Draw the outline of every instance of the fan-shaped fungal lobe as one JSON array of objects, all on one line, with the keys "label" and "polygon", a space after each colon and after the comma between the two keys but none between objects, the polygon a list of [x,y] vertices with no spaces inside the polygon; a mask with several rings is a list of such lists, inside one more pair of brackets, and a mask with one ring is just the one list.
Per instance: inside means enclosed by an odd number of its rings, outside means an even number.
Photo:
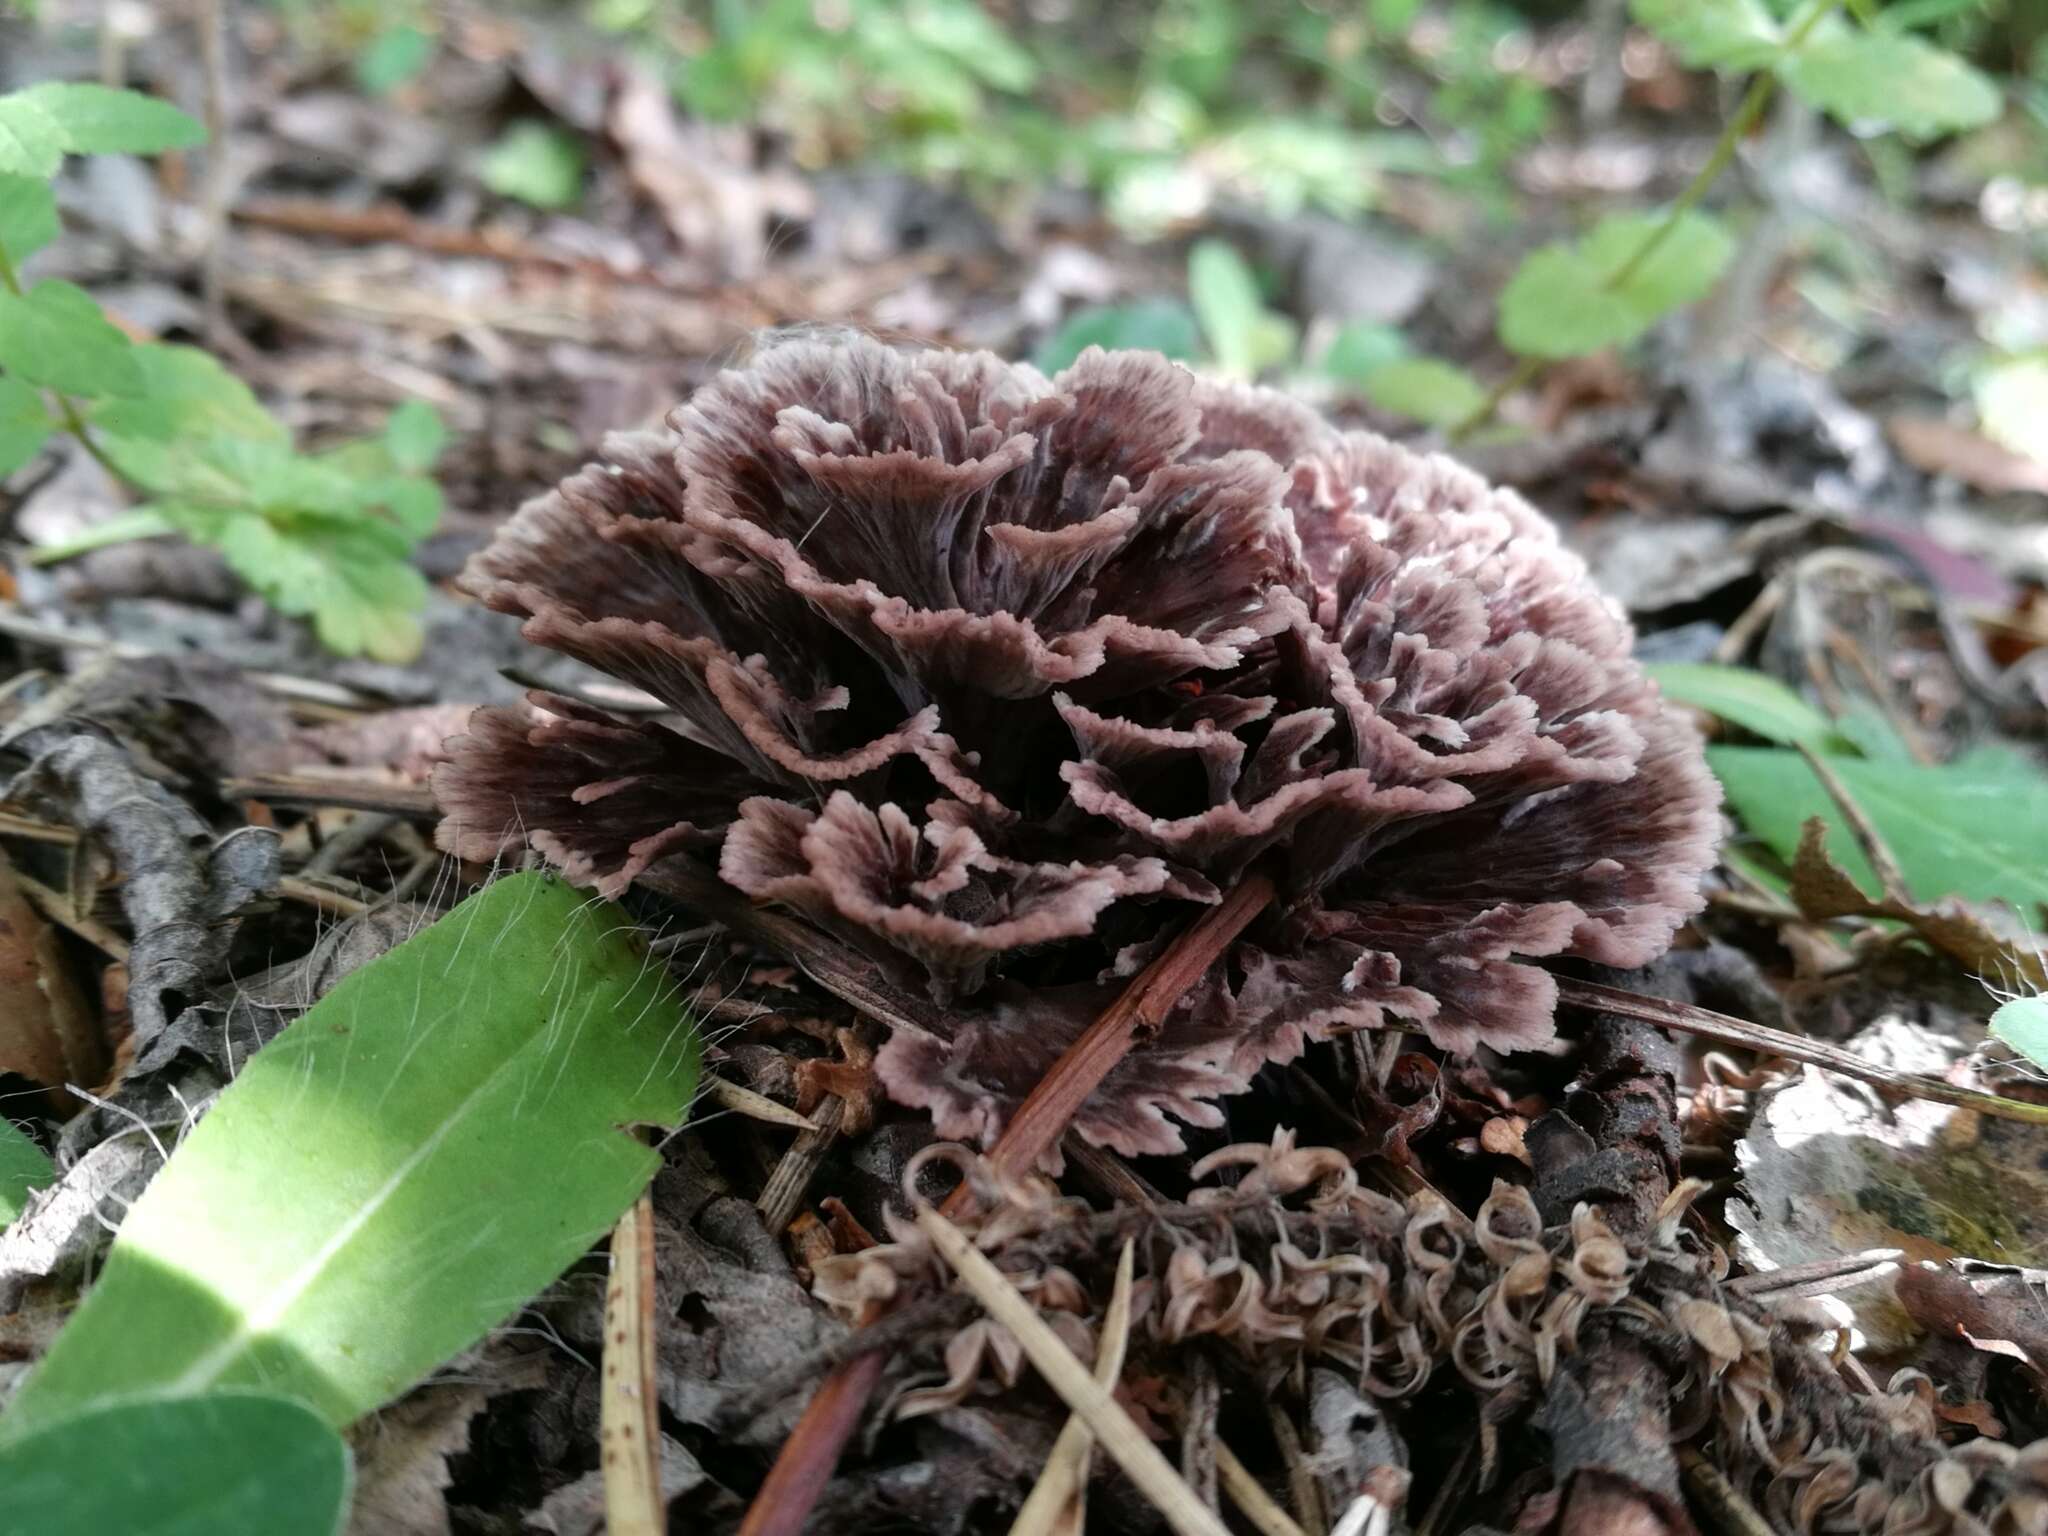
[{"label": "fan-shaped fungal lobe", "polygon": [[1551,1035],[1554,987],[1532,958],[1571,954],[1625,967],[1649,961],[1696,908],[1718,828],[1717,792],[1692,734],[1630,661],[1631,632],[1538,513],[1447,460],[1332,428],[1285,396],[1209,384],[1153,354],[1090,352],[1054,380],[983,354],[905,353],[852,338],[779,342],[699,391],[662,433],[614,436],[599,461],[518,512],[464,575],[469,591],[525,621],[524,634],[646,691],[667,708],[628,719],[545,693],[527,711],[481,710],[438,774],[444,848],[482,858],[531,842],[574,879],[610,895],[665,858],[711,859],[727,883],[841,934],[949,1002],[950,1035],[897,1034],[877,1063],[892,1096],[930,1109],[942,1135],[984,1140],[1162,938],[1258,860],[1276,873],[1283,899],[1182,1006],[1159,1039],[1125,1059],[1076,1122],[1090,1138],[1135,1154],[1177,1148],[1175,1120],[1218,1124],[1216,1099],[1331,1032],[1399,1024],[1456,1051],[1532,1047]]}]

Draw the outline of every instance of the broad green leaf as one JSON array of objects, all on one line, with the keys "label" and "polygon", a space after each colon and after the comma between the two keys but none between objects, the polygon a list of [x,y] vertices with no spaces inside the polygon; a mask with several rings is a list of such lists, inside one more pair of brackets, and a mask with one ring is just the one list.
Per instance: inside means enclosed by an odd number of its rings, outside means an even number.
[{"label": "broad green leaf", "polygon": [[[1912,896],[1923,904],[1946,896],[2011,903],[2032,921],[2048,894],[2048,781],[2033,769],[1922,766],[1834,757],[1829,762],[1901,864]],[[1709,747],[1708,758],[1741,822],[1789,863],[1796,852],[1803,822],[1820,815],[1830,823],[1828,845],[1843,870],[1868,892],[1880,888],[1847,825],[1806,762],[1796,752],[1777,748]]]},{"label": "broad green leaf", "polygon": [[1646,665],[1645,670],[1667,697],[1718,716],[1770,741],[1790,745],[1804,740],[1818,746],[1832,733],[1831,721],[1778,679],[1750,669],[1703,663],[1663,663]]},{"label": "broad green leaf", "polygon": [[1077,311],[1040,344],[1033,361],[1046,374],[1058,373],[1070,365],[1088,348],[1151,350],[1182,361],[1195,359],[1202,349],[1195,317],[1185,305],[1173,299],[1155,298],[1122,305],[1094,307]]},{"label": "broad green leaf", "polygon": [[1733,255],[1734,242],[1716,220],[1696,211],[1686,211],[1641,263],[1635,258],[1664,224],[1664,215],[1653,213],[1610,215],[1580,241],[1554,243],[1529,254],[1501,294],[1499,328],[1502,342],[1521,355],[1553,359],[1580,356],[1637,339],[1662,317],[1707,295]]},{"label": "broad green leaf", "polygon": [[50,1159],[22,1128],[4,1116],[0,1116],[0,1229],[4,1229],[20,1215],[31,1191],[47,1187],[55,1181],[56,1175]]},{"label": "broad green leaf", "polygon": [[144,380],[129,339],[108,321],[97,303],[83,290],[67,282],[51,280],[39,283],[22,295],[0,292],[0,366],[20,379],[80,396],[129,395],[140,393]]},{"label": "broad green leaf", "polygon": [[0,376],[0,477],[6,477],[31,459],[54,428],[41,391],[19,380]]},{"label": "broad green leaf", "polygon": [[130,355],[141,372],[142,386],[134,396],[100,402],[91,410],[92,423],[113,436],[156,440],[242,438],[284,446],[289,444],[289,431],[266,410],[247,385],[201,348],[172,344],[144,344],[131,347]]},{"label": "broad green leaf", "polygon": [[18,92],[11,100],[24,100],[41,111],[55,124],[67,151],[84,154],[114,153],[149,154],[203,144],[206,135],[198,121],[166,101],[134,91],[85,82],[46,82]]},{"label": "broad green leaf", "polygon": [[1958,56],[1910,35],[1845,29],[1808,42],[1777,65],[1780,76],[1794,93],[1849,127],[1886,126],[1913,140],[1926,140],[1993,121],[2002,109],[2002,97],[1996,83]]},{"label": "broad green leaf", "polygon": [[1438,358],[1416,357],[1393,361],[1367,375],[1362,385],[1366,398],[1383,410],[1414,419],[1434,427],[1450,428],[1470,418],[1486,401],[1486,390],[1469,372]]},{"label": "broad green leaf", "polygon": [[1984,434],[2014,452],[2048,463],[2048,350],[2008,358],[1981,373],[1975,382],[1974,397]]},{"label": "broad green leaf", "polygon": [[646,1184],[661,1159],[630,1127],[679,1123],[696,1083],[698,1042],[665,972],[619,910],[544,874],[517,874],[494,883],[406,943],[352,974],[260,1052],[182,1142],[125,1218],[103,1273],[0,1421],[18,1434],[119,1397],[252,1386],[299,1395],[340,1426],[387,1402],[505,1319],[597,1241]]},{"label": "broad green leaf", "polygon": [[48,182],[37,177],[15,174],[0,174],[0,252],[17,267],[28,257],[54,240],[61,229],[53,192]]},{"label": "broad green leaf", "polygon": [[1189,255],[1188,276],[1191,303],[1218,368],[1236,378],[1249,379],[1258,372],[1265,341],[1261,334],[1266,311],[1254,274],[1237,251],[1226,242],[1212,238],[1198,242]]},{"label": "broad green leaf", "polygon": [[513,124],[486,153],[481,166],[482,180],[492,192],[544,209],[561,209],[574,205],[581,197],[585,166],[584,149],[574,137],[545,123],[530,120]]},{"label": "broad green leaf", "polygon": [[66,134],[51,114],[25,91],[0,96],[0,173],[47,179],[61,165],[66,149]]},{"label": "broad green leaf", "polygon": [[433,59],[439,43],[433,35],[415,26],[401,24],[381,31],[358,55],[355,68],[358,84],[367,95],[384,96],[419,75]]},{"label": "broad green leaf", "polygon": [[399,406],[387,421],[383,440],[394,466],[409,472],[421,473],[431,469],[438,460],[446,441],[446,429],[437,412],[423,401],[411,400]]},{"label": "broad green leaf", "polygon": [[1784,45],[1778,23],[1758,0],[1631,0],[1630,9],[1637,21],[1670,47],[1684,65],[1695,68],[1747,71],[1769,62]]},{"label": "broad green leaf", "polygon": [[307,1406],[282,1397],[226,1392],[171,1398],[150,1398],[100,1407],[0,1446],[0,1536],[335,1536],[345,1517],[351,1481],[350,1453],[338,1433]]},{"label": "broad green leaf", "polygon": [[2006,1001],[1993,1014],[1989,1022],[1991,1034],[2006,1042],[2037,1067],[2048,1069],[2048,998],[2037,996],[2022,996]]}]

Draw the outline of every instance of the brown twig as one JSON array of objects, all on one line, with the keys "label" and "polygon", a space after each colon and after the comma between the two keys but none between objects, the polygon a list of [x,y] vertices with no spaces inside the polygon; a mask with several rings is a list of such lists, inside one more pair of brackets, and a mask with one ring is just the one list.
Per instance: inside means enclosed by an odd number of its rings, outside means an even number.
[{"label": "brown twig", "polygon": [[1686,1003],[1645,996],[1594,983],[1559,976],[1557,981],[1559,1001],[1615,1014],[1770,1056],[1798,1061],[1868,1082],[1882,1092],[1954,1105],[1999,1118],[2034,1124],[2048,1124],[2048,1106],[2011,1099],[1922,1075],[1898,1072],[1867,1061],[1842,1048]]},{"label": "brown twig", "polygon": [[[1058,1142],[1073,1114],[1133,1045],[1159,1028],[1183,995],[1271,901],[1275,887],[1266,876],[1253,873],[1169,944],[1057,1061],[1011,1119],[988,1156],[992,1167],[1009,1174],[1029,1171]],[[746,1515],[739,1536],[798,1536],[881,1374],[884,1358],[878,1351],[858,1356],[829,1377],[800,1418]],[[709,876],[677,862],[662,874],[656,887],[780,949],[823,986],[871,1017],[924,1030],[932,1021],[905,1015],[918,1006],[901,1000],[868,963],[849,960],[841,946],[792,920],[761,911]],[[948,1199],[947,1210],[956,1211],[969,1197],[965,1183]]]},{"label": "brown twig", "polygon": [[755,1203],[769,1232],[780,1234],[794,1217],[810,1181],[837,1139],[845,1110],[844,1101],[836,1097],[827,1097],[812,1117],[814,1125],[798,1136],[778,1163]]},{"label": "brown twig", "polygon": [[1852,794],[1832,764],[1804,741],[1794,744],[1844,818],[1879,882],[1883,895],[1907,905],[1914,901],[1903,870],[1885,839]]},{"label": "brown twig", "polygon": [[380,783],[367,779],[332,776],[275,774],[232,777],[220,780],[219,790],[224,799],[251,800],[311,809],[335,807],[421,820],[437,819],[439,813],[431,791],[424,787]]}]

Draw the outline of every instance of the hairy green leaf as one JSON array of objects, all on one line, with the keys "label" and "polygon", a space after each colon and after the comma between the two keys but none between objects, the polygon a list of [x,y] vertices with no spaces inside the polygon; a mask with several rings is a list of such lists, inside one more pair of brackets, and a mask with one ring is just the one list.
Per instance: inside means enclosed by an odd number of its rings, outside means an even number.
[{"label": "hairy green leaf", "polygon": [[2048,998],[2037,996],[2022,996],[2006,1001],[1993,1014],[1989,1022],[1991,1033],[2008,1044],[2038,1068],[2048,1069]]},{"label": "hairy green leaf", "polygon": [[102,1275],[0,1421],[0,1432],[20,1433],[120,1396],[257,1385],[303,1397],[341,1425],[389,1400],[503,1320],[600,1238],[646,1183],[660,1159],[629,1127],[678,1123],[695,1085],[698,1043],[665,972],[621,913],[549,876],[522,873],[496,882],[397,949],[354,973],[258,1054],[184,1140],[126,1217]]},{"label": "hairy green leaf", "polygon": [[1778,679],[1750,669],[1703,663],[1652,663],[1643,668],[1669,698],[1714,714],[1770,741],[1789,745],[1804,741],[1820,746],[1834,730],[1829,719]]},{"label": "hairy green leaf", "polygon": [[41,391],[19,380],[0,376],[0,478],[10,474],[31,459],[54,428]]},{"label": "hairy green leaf", "polygon": [[1580,356],[1637,339],[1660,318],[1708,294],[1733,255],[1734,242],[1717,221],[1695,210],[1683,213],[1645,261],[1634,259],[1664,224],[1664,215],[1653,213],[1611,215],[1601,220],[1581,241],[1548,244],[1527,256],[1501,296],[1499,331],[1503,343],[1521,355],[1551,359]]},{"label": "hairy green leaf", "polygon": [[1436,358],[1414,357],[1392,361],[1368,374],[1361,385],[1366,398],[1379,408],[1435,427],[1450,428],[1468,419],[1486,402],[1486,389],[1466,370]]},{"label": "hairy green leaf", "polygon": [[[1897,858],[1914,898],[1925,903],[1951,895],[1971,900],[2011,902],[2031,918],[2048,898],[2048,780],[2024,762],[1934,767],[1836,757],[1829,762]],[[1796,852],[1802,826],[1810,816],[1823,816],[1830,824],[1828,844],[1844,871],[1867,891],[1879,886],[1843,818],[1804,759],[1792,751],[1776,748],[1709,747],[1708,757],[1742,823],[1789,863]]]},{"label": "hairy green leaf", "polygon": [[1671,48],[1681,62],[1692,68],[1750,71],[1770,61],[1784,45],[1778,24],[1759,0],[1630,0],[1630,9],[1636,20]]},{"label": "hairy green leaf", "polygon": [[57,1178],[51,1160],[20,1126],[0,1115],[0,1229],[4,1229],[21,1214],[30,1191],[48,1187]]},{"label": "hairy green leaf", "polygon": [[16,266],[55,239],[61,228],[53,192],[47,181],[36,177],[16,174],[0,174],[0,252]]},{"label": "hairy green leaf", "polygon": [[1959,56],[1909,35],[1845,29],[1810,41],[1784,59],[1777,68],[1787,87],[1848,127],[1886,126],[1911,139],[1926,140],[1993,121],[2003,107],[1998,85]]},{"label": "hairy green leaf", "polygon": [[1042,371],[1051,375],[1069,366],[1091,345],[1109,350],[1128,349],[1152,350],[1174,359],[1191,360],[1200,354],[1201,341],[1195,318],[1186,306],[1174,299],[1154,298],[1121,305],[1095,307],[1077,311],[1041,343],[1032,361]]},{"label": "hairy green leaf", "polygon": [[0,1448],[0,1536],[335,1536],[345,1516],[351,1479],[349,1451],[335,1430],[305,1405],[280,1397],[234,1392],[117,1403],[69,1418]]},{"label": "hairy green leaf", "polygon": [[198,121],[166,101],[134,91],[85,82],[46,82],[20,91],[6,101],[25,101],[55,124],[66,151],[84,154],[114,153],[147,154],[194,146],[204,142],[205,133]]},{"label": "hairy green leaf", "polygon": [[143,376],[128,338],[108,321],[98,305],[85,291],[68,282],[51,280],[38,283],[22,295],[0,292],[0,366],[22,380],[81,396],[134,395],[143,388]]}]

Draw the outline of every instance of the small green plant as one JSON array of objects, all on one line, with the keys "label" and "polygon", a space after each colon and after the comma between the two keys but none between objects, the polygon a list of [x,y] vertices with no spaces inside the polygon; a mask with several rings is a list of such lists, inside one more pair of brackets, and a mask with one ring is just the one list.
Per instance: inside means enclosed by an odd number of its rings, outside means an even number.
[{"label": "small green plant", "polygon": [[574,206],[582,196],[587,161],[581,144],[571,134],[536,119],[513,124],[485,154],[480,168],[483,181],[491,191],[545,210],[558,210]]},{"label": "small green plant", "polygon": [[1660,319],[1696,301],[1712,289],[1736,249],[1735,241],[1699,206],[1754,128],[1780,85],[1860,135],[1889,131],[1916,142],[1989,122],[2002,107],[1997,86],[1960,57],[1906,31],[1896,17],[1859,2],[1853,22],[1836,15],[1842,0],[1810,0],[1792,20],[1780,23],[1759,0],[1631,0],[1631,12],[1688,66],[1752,78],[1706,162],[1671,206],[1660,214],[1610,215],[1581,240],[1548,244],[1527,256],[1501,296],[1499,339],[1523,361],[1488,393],[1455,430],[1461,437],[1489,423],[1501,402],[1554,359],[1582,356],[1637,339]]},{"label": "small green plant", "polygon": [[53,433],[65,432],[144,501],[73,543],[38,553],[50,561],[115,542],[174,533],[219,549],[235,573],[282,613],[310,619],[321,640],[335,651],[398,661],[417,654],[426,584],[410,562],[411,550],[438,523],[442,497],[429,472],[441,450],[441,423],[424,404],[401,407],[382,436],[316,454],[297,450],[286,427],[208,353],[189,346],[133,342],[82,289],[63,281],[25,279],[21,265],[60,233],[52,179],[68,154],[161,152],[196,145],[204,137],[196,121],[169,104],[140,94],[88,84],[51,83],[0,97],[0,476],[23,466]]}]

